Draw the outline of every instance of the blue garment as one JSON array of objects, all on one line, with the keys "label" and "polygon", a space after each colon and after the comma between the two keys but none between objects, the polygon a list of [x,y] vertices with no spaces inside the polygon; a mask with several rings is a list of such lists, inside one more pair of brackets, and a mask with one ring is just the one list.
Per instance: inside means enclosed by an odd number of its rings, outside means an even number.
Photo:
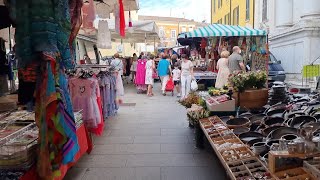
[{"label": "blue garment", "polygon": [[159,77],[169,75],[169,69],[170,65],[169,61],[165,59],[161,59],[159,63],[158,64],[158,68],[157,66],[158,71],[158,75],[161,76]]}]

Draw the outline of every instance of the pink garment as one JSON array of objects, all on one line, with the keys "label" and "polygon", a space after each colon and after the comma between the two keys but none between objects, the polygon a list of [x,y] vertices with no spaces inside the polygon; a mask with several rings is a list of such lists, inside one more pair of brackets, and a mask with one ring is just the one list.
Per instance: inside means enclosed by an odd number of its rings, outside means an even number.
[{"label": "pink garment", "polygon": [[100,129],[101,124],[103,124],[102,119],[102,112],[100,111],[101,107],[99,107],[98,100],[100,97],[100,91],[98,83],[98,80],[93,78],[85,79],[78,78],[74,78],[69,80],[69,85],[71,98],[73,106],[74,111],[78,111],[82,110],[82,113],[83,121],[86,126],[89,130],[91,132],[98,134],[97,129]]},{"label": "pink garment", "polygon": [[135,82],[136,85],[145,85],[146,68],[146,64],[147,60],[145,60],[139,59],[137,62],[137,68]]},{"label": "pink garment", "polygon": [[93,0],[87,0],[90,2],[88,3],[84,3],[82,9],[83,19],[82,28],[85,32],[85,33],[89,34],[95,32],[94,23],[94,21],[96,17],[95,13],[94,4]]}]

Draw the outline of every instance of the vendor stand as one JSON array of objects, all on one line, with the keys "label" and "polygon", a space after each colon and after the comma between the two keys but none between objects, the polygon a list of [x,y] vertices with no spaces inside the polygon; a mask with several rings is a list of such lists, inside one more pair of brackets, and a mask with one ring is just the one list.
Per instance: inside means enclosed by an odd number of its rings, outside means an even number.
[{"label": "vendor stand", "polygon": [[220,53],[224,50],[231,52],[234,46],[238,46],[242,49],[243,55],[244,63],[250,65],[252,71],[262,70],[267,71],[268,66],[268,62],[265,57],[268,56],[267,51],[267,32],[263,30],[253,29],[245,27],[217,24],[212,24],[205,27],[200,28],[190,32],[182,33],[178,36],[178,42],[182,45],[188,45],[191,47],[190,54],[192,58],[196,61],[202,61],[205,66],[206,70],[213,72],[217,72],[216,68],[216,64],[220,57]]}]

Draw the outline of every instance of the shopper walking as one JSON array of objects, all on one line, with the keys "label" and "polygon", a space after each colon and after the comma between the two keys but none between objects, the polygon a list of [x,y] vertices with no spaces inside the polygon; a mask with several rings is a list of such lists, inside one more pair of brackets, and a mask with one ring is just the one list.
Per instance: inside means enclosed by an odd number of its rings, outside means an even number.
[{"label": "shopper walking", "polygon": [[172,68],[173,70],[174,68],[176,63],[178,63],[178,67],[180,67],[180,62],[179,64],[178,56],[175,54],[173,54],[171,58]]},{"label": "shopper walking", "polygon": [[137,69],[137,61],[138,57],[137,57],[136,53],[134,53],[132,59],[132,63],[130,69],[132,77],[132,82],[135,82],[135,78]]},{"label": "shopper walking", "polygon": [[230,53],[227,51],[223,51],[221,54],[221,58],[219,59],[217,63],[217,67],[218,73],[215,85],[216,88],[220,89],[224,87],[228,82],[228,80],[230,73],[229,66],[228,68],[229,60],[228,60]]},{"label": "shopper walking", "polygon": [[146,64],[146,72],[145,83],[148,87],[147,88],[147,94],[148,96],[152,96],[154,95],[152,90],[153,88],[154,83],[153,74],[155,70],[155,68],[154,55],[151,55],[148,57],[149,59]]},{"label": "shopper walking", "polygon": [[161,59],[158,64],[158,75],[159,75],[161,80],[162,86],[161,91],[162,89],[162,93],[165,97],[166,94],[165,91],[166,85],[169,79],[170,74],[171,76],[171,71],[170,62],[166,59],[166,55],[163,53],[160,54]]},{"label": "shopper walking", "polygon": [[242,56],[239,54],[241,54],[241,50],[238,46],[234,46],[233,49],[233,53],[230,55],[228,65],[229,68],[231,73],[233,73],[239,71],[245,71],[245,65],[244,65]]},{"label": "shopper walking", "polygon": [[181,74],[181,70],[179,68],[179,63],[177,62],[175,62],[174,66],[174,70],[172,71],[174,84],[176,88],[177,94],[178,92],[177,97],[181,97],[180,90],[180,84]]},{"label": "shopper walking", "polygon": [[191,86],[191,80],[194,79],[193,70],[193,63],[189,60],[188,60],[186,55],[184,54],[180,57],[182,57],[181,66],[181,99],[183,99],[187,97],[189,95]]}]

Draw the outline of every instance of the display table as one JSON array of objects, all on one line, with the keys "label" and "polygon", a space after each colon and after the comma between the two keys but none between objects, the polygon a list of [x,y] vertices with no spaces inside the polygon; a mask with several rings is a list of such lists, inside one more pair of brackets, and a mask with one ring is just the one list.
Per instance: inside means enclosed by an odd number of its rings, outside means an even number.
[{"label": "display table", "polygon": [[195,71],[194,74],[195,79],[200,80],[206,80],[204,79],[215,80],[217,77],[217,73],[216,73],[209,71]]},{"label": "display table", "polygon": [[[73,163],[68,163],[70,164],[63,165],[60,167],[61,175],[60,177],[54,179],[57,180],[62,180],[66,174],[69,168],[70,168],[86,153],[90,153],[92,149],[93,145],[90,137],[84,125],[82,125],[77,129],[77,133],[78,141],[80,149],[78,153],[76,155]],[[40,179],[37,175],[36,170],[36,166],[33,166],[25,175],[20,178],[20,180],[36,180]]]},{"label": "display table", "polygon": [[234,180],[244,178],[253,178],[258,173],[266,178],[264,179],[274,179],[274,176],[261,161],[260,159],[256,157],[249,147],[242,142],[226,125],[219,117],[215,116],[200,120],[200,126],[211,145],[214,151],[226,170],[226,171],[230,178]]}]

